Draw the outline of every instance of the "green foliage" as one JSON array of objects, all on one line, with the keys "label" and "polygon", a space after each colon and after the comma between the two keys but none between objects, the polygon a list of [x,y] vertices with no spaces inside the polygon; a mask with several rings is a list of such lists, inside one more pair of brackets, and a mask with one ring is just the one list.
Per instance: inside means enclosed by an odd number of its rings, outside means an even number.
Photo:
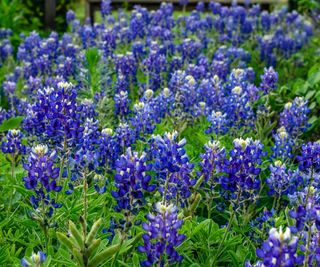
[{"label": "green foliage", "polygon": [[7,120],[4,120],[2,124],[0,126],[0,132],[4,132],[9,130],[18,128],[23,119],[24,118],[20,116],[18,117],[14,117]]}]

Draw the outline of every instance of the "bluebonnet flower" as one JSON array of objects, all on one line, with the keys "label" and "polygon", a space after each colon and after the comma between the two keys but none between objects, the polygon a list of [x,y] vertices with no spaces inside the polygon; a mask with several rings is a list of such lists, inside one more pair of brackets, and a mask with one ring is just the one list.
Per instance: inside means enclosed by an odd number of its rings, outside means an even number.
[{"label": "bluebonnet flower", "polygon": [[204,153],[200,155],[201,161],[199,164],[200,168],[200,171],[198,172],[198,176],[203,176],[203,185],[206,185],[208,183],[211,190],[213,189],[215,183],[217,183],[217,177],[214,176],[221,172],[222,172],[222,168],[224,160],[225,160],[226,156],[225,148],[221,146],[220,142],[218,141],[210,141],[204,145],[205,151]]},{"label": "bluebonnet flower", "polygon": [[267,94],[275,89],[276,89],[276,87],[278,79],[278,75],[271,66],[269,69],[264,68],[264,73],[261,77],[260,90],[261,90],[265,93],[263,94]]},{"label": "bluebonnet flower", "polygon": [[[257,243],[261,244],[262,243],[264,239],[261,240],[261,236],[261,232],[263,232],[262,234],[267,233],[271,228],[275,226],[275,220],[273,216],[275,214],[275,210],[273,209],[269,210],[265,207],[264,209],[255,219],[250,222],[250,226],[252,227],[252,230],[248,233],[252,240]],[[254,231],[257,230],[259,231]]]},{"label": "bluebonnet flower", "polygon": [[208,113],[209,108],[205,102],[203,101],[202,101],[198,102],[199,103],[193,105],[193,109],[192,114],[193,114],[195,118],[201,116],[206,116]]},{"label": "bluebonnet flower", "polygon": [[16,87],[16,83],[11,81],[5,81],[3,84],[3,89],[6,95],[10,97],[12,97],[15,93]]},{"label": "bluebonnet flower", "polygon": [[227,133],[229,129],[228,124],[227,114],[222,114],[222,112],[218,111],[216,111],[218,112],[212,111],[211,115],[208,116],[207,119],[211,124],[207,130],[204,132],[207,134],[209,134],[213,132],[217,135],[223,135]]},{"label": "bluebonnet flower", "polygon": [[197,58],[200,54],[203,47],[203,46],[199,40],[195,40],[187,38],[182,41],[182,43],[178,46],[178,50],[181,54],[183,62],[188,62],[193,59]]},{"label": "bluebonnet flower", "polygon": [[23,122],[23,127],[31,134],[35,134],[41,141],[49,141],[59,146],[68,145],[68,147],[74,147],[77,143],[82,134],[83,128],[81,125],[83,121],[82,114],[81,115],[82,106],[77,104],[76,99],[77,93],[72,83],[60,82],[57,85],[57,89],[50,87],[38,91],[38,98],[32,106]]},{"label": "bluebonnet flower", "polygon": [[151,178],[146,172],[151,170],[152,166],[146,163],[147,160],[145,152],[141,154],[143,155],[138,155],[138,153],[132,151],[129,146],[125,154],[121,155],[119,159],[116,162],[115,166],[116,170],[116,174],[114,178],[117,191],[112,191],[112,196],[116,199],[117,203],[115,210],[120,211],[124,210],[136,213],[138,208],[144,201],[144,191],[151,192],[157,189],[155,185],[150,184]]},{"label": "bluebonnet flower", "polygon": [[74,21],[76,17],[75,18],[75,14],[72,10],[68,10],[68,12],[66,14],[66,20],[68,24],[70,24]]},{"label": "bluebonnet flower", "polygon": [[285,105],[284,110],[280,113],[280,117],[279,122],[280,126],[284,126],[287,131],[291,136],[296,137],[302,133],[307,129],[308,125],[308,114],[310,111],[308,107],[308,101],[301,97],[296,97],[292,103],[290,102]]},{"label": "bluebonnet flower", "polygon": [[87,166],[91,171],[97,163],[96,161],[95,154],[96,148],[97,148],[100,136],[100,132],[98,130],[98,121],[91,118],[87,118],[86,121],[83,126],[84,129],[81,138],[79,138],[78,148],[75,154],[75,158],[74,158],[77,164],[77,167],[83,167]]},{"label": "bluebonnet flower", "polygon": [[193,106],[197,101],[197,85],[196,80],[190,75],[188,75],[184,77],[184,82],[180,88],[179,86],[176,96],[176,104],[182,105],[181,106],[182,110],[185,112],[191,111]]},{"label": "bluebonnet flower", "polygon": [[231,90],[231,94],[227,99],[226,97],[225,102],[223,106],[223,112],[226,113],[228,118],[232,125],[237,126],[240,128],[242,126],[252,126],[253,122],[254,114],[250,97],[250,95],[246,93],[242,87],[240,86],[236,86]]},{"label": "bluebonnet flower", "polygon": [[131,123],[135,130],[137,138],[138,136],[142,137],[146,134],[151,134],[155,128],[155,122],[157,115],[158,114],[155,114],[156,110],[152,109],[154,108],[149,105],[149,103],[144,104],[144,102],[140,102],[134,105],[134,110],[135,116],[131,119]]},{"label": "bluebonnet flower", "polygon": [[116,93],[114,98],[115,104],[115,114],[119,116],[121,118],[125,118],[127,114],[128,116],[129,110],[129,105],[130,101],[128,97],[128,93],[127,91],[123,91],[121,90],[117,95]]},{"label": "bluebonnet flower", "polygon": [[148,16],[143,16],[143,14],[138,11],[134,10],[132,13],[130,20],[130,29],[132,33],[133,37],[133,39],[136,39],[138,37],[142,39],[145,35],[147,30],[147,20]]},{"label": "bluebonnet flower", "polygon": [[239,202],[243,198],[247,200],[254,198],[256,194],[260,188],[260,183],[259,176],[261,169],[262,158],[266,153],[263,152],[263,146],[260,141],[255,141],[251,138],[243,139],[240,138],[233,141],[234,148],[230,150],[229,154],[230,158],[226,160],[223,169],[224,174],[220,178],[220,182],[223,189],[229,191],[231,194],[231,199],[235,199],[237,194],[237,198],[236,202],[240,203]]},{"label": "bluebonnet flower", "polygon": [[113,130],[110,128],[104,128],[101,132],[98,147],[95,152],[96,157],[99,162],[100,167],[104,168],[108,171],[114,167],[115,162],[118,157],[120,153],[120,146],[115,138]]},{"label": "bluebonnet flower", "polygon": [[197,11],[200,12],[204,12],[205,10],[205,6],[204,2],[198,2],[196,8]]},{"label": "bluebonnet flower", "polygon": [[125,148],[130,147],[136,140],[136,135],[134,130],[126,123],[120,123],[116,129],[115,130],[115,138],[117,142],[121,149],[120,152],[124,153],[125,152]]},{"label": "bluebonnet flower", "polygon": [[320,143],[318,142],[310,142],[306,144],[303,144],[302,147],[301,155],[296,157],[299,163],[299,170],[308,173],[312,170],[314,174],[320,172]]},{"label": "bluebonnet flower", "polygon": [[174,100],[175,100],[174,97],[173,93],[168,88],[164,88],[155,98],[154,97],[152,103],[150,103],[151,106],[154,111],[154,115],[158,117],[154,117],[157,123],[160,122],[161,118],[163,118],[167,115],[173,110]]},{"label": "bluebonnet flower", "polygon": [[182,261],[183,257],[177,253],[176,248],[182,243],[185,238],[186,237],[178,232],[179,228],[183,225],[183,220],[178,220],[177,207],[171,204],[170,205],[166,205],[162,203],[158,203],[155,205],[156,215],[151,214],[147,215],[148,223],[143,223],[142,226],[147,233],[143,234],[144,245],[138,247],[138,251],[146,254],[147,259],[141,262],[141,266],[147,267],[155,265],[160,266],[165,266],[166,263],[170,264],[174,264]]},{"label": "bluebonnet flower", "polygon": [[47,257],[45,253],[41,251],[38,251],[38,253],[32,253],[31,257],[26,257],[22,259],[21,260],[21,265],[24,267],[40,267],[45,265],[43,265],[45,262]]},{"label": "bluebonnet flower", "polygon": [[192,178],[191,173],[194,166],[190,163],[184,147],[186,143],[185,138],[178,142],[176,141],[177,135],[177,131],[172,133],[166,133],[162,136],[158,135],[149,139],[150,146],[149,155],[154,162],[153,169],[156,173],[155,177],[158,183],[158,190],[162,195],[165,202],[175,199],[178,204],[184,205],[185,201],[191,194],[190,188],[196,183],[196,180]]},{"label": "bluebonnet flower", "polygon": [[46,145],[38,145],[33,147],[28,158],[28,162],[23,165],[24,169],[28,172],[27,176],[23,178],[26,189],[34,191],[35,195],[31,196],[30,200],[33,207],[36,209],[38,208],[40,202],[45,204],[45,206],[49,207],[48,214],[50,218],[53,212],[53,208],[58,208],[62,206],[54,201],[50,196],[50,192],[58,192],[62,190],[62,186],[56,183],[59,176],[60,168],[55,166],[55,162],[58,154],[54,151],[50,152]]},{"label": "bluebonnet flower", "polygon": [[103,176],[99,174],[95,174],[93,179],[94,181],[94,187],[97,193],[101,194],[105,193],[107,188],[108,180],[103,177]]},{"label": "bluebonnet flower", "polygon": [[298,206],[292,210],[289,211],[289,213],[290,217],[294,218],[296,222],[294,227],[291,227],[291,230],[296,233],[305,229],[310,230],[311,229],[307,229],[313,225],[319,230],[320,230],[320,205],[316,204],[316,199],[312,196],[315,192],[312,187],[311,192],[311,193],[307,201],[306,205],[303,204]]},{"label": "bluebonnet flower", "polygon": [[143,70],[145,74],[147,77],[147,86],[153,90],[157,90],[162,84],[163,80],[162,74],[165,70],[166,72],[167,65],[167,61],[165,55],[161,53],[159,47],[154,47],[156,48],[150,50],[149,54],[142,62]]},{"label": "bluebonnet flower", "polygon": [[8,57],[12,55],[13,53],[13,47],[9,39],[9,38],[12,34],[12,31],[9,29],[0,29],[0,67],[1,67]]},{"label": "bluebonnet flower", "polygon": [[269,188],[269,190],[268,194],[270,195],[274,195],[278,198],[284,195],[290,194],[294,193],[299,185],[302,178],[300,176],[298,171],[293,171],[287,168],[285,164],[278,160],[274,164],[269,166],[270,171],[271,171],[270,175],[267,179],[266,182]]},{"label": "bluebonnet flower", "polygon": [[96,111],[96,106],[93,100],[85,98],[86,99],[83,99],[81,103],[82,115],[83,119],[89,118],[90,119],[96,118],[98,115],[98,113]]},{"label": "bluebonnet flower", "polygon": [[126,92],[129,90],[130,85],[128,79],[121,73],[120,72],[117,76],[117,80],[115,84],[115,91],[118,95],[121,91]]},{"label": "bluebonnet flower", "polygon": [[187,0],[179,0],[179,4],[183,6],[187,5],[189,1]]},{"label": "bluebonnet flower", "polygon": [[125,55],[121,54],[119,54],[115,55],[114,60],[115,65],[117,73],[119,74],[120,73],[125,76],[131,77],[135,77],[137,70],[137,63],[133,54],[134,53],[128,52]]},{"label": "bluebonnet flower", "polygon": [[303,265],[304,255],[297,255],[299,238],[291,234],[290,228],[286,228],[284,233],[281,226],[279,230],[275,228],[270,229],[269,234],[268,240],[264,242],[262,248],[257,249],[256,254],[261,260],[256,265],[252,265],[248,262],[246,263],[245,267],[260,266],[269,266],[275,267],[280,266],[287,267],[294,266],[298,266]]},{"label": "bluebonnet flower", "polygon": [[112,7],[111,6],[111,0],[102,0],[101,5],[101,13],[103,18],[107,17],[106,16],[111,14]]},{"label": "bluebonnet flower", "polygon": [[304,266],[314,266],[318,265],[320,261],[319,256],[319,252],[320,248],[319,243],[320,217],[320,208],[318,200],[316,196],[319,193],[312,187],[307,191],[309,196],[306,200],[306,203],[300,204],[292,210],[289,211],[289,215],[295,220],[295,225],[291,227],[292,232],[300,234],[301,238],[301,243],[300,248],[305,256],[304,262]]},{"label": "bluebonnet flower", "polygon": [[15,111],[13,110],[8,110],[8,111],[4,109],[1,106],[0,109],[0,123],[1,125],[3,121],[8,119],[14,116],[15,115]]},{"label": "bluebonnet flower", "polygon": [[21,143],[23,136],[23,135],[20,130],[9,130],[6,136],[7,141],[3,141],[1,146],[2,150],[3,153],[8,154],[14,154],[14,155],[18,154],[22,154],[22,155],[26,153],[26,146]]},{"label": "bluebonnet flower", "polygon": [[272,157],[275,158],[279,158],[283,160],[291,159],[293,156],[292,151],[295,144],[294,141],[289,135],[284,127],[282,125],[273,136],[274,138],[274,145],[271,149],[273,153],[272,152]]}]

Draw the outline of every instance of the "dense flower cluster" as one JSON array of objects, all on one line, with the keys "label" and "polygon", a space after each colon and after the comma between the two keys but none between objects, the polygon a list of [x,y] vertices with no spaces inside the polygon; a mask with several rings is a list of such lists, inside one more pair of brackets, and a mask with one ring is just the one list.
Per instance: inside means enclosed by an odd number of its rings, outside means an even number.
[{"label": "dense flower cluster", "polygon": [[257,256],[262,260],[253,265],[247,262],[246,267],[254,266],[257,267],[270,266],[274,267],[279,266],[294,266],[299,265],[300,267],[303,263],[304,257],[303,255],[298,255],[297,253],[299,238],[291,234],[290,228],[286,228],[284,232],[280,226],[280,229],[272,228],[269,232],[269,236],[268,240],[263,243],[263,247],[261,249],[257,249]]},{"label": "dense flower cluster", "polygon": [[295,137],[299,135],[304,132],[307,128],[308,124],[308,116],[307,116],[310,111],[308,107],[308,102],[301,97],[296,97],[292,103],[290,102],[286,104],[284,110],[281,112],[280,117],[280,126],[282,126],[285,128],[289,135]]},{"label": "dense flower cluster", "polygon": [[57,208],[61,206],[60,204],[56,203],[54,199],[51,199],[50,192],[57,192],[61,191],[62,187],[59,183],[58,178],[59,178],[60,168],[55,166],[55,161],[57,157],[57,153],[54,151],[50,152],[46,145],[36,145],[32,149],[27,163],[24,164],[24,169],[28,172],[27,176],[23,178],[26,189],[34,191],[34,195],[31,196],[30,200],[33,207],[37,209],[41,203],[49,207],[48,214],[50,217],[53,212],[53,208]]},{"label": "dense flower cluster", "polygon": [[290,194],[294,193],[297,188],[301,182],[302,181],[302,177],[300,175],[298,171],[293,171],[289,169],[287,169],[286,165],[280,161],[276,161],[274,164],[269,166],[270,171],[271,171],[270,175],[267,179],[266,182],[269,188],[269,194],[271,195],[275,195],[276,197],[280,197],[289,193]]},{"label": "dense flower cluster", "polygon": [[274,139],[274,146],[271,148],[273,152],[272,156],[275,158],[279,158],[283,160],[291,159],[293,156],[292,150],[294,146],[294,141],[287,132],[285,128],[283,126],[276,130],[278,131],[273,135]]},{"label": "dense flower cluster", "polygon": [[58,82],[55,86],[57,87],[48,87],[38,91],[38,99],[31,107],[28,111],[27,116],[24,121],[24,128],[31,134],[35,134],[42,141],[50,141],[59,146],[63,146],[64,141],[70,147],[75,146],[82,135],[83,127],[81,126],[82,122],[81,113],[82,107],[76,103],[76,91],[74,87],[71,83],[63,82]]},{"label": "dense flower cluster", "polygon": [[[54,258],[56,264],[70,264],[76,258],[83,265],[131,264],[131,254],[135,265],[142,258],[134,253],[143,227],[144,233],[138,251],[146,255],[141,266],[179,265],[183,258],[188,258],[185,264],[207,266],[226,266],[231,264],[230,258],[240,264],[239,255],[248,255],[238,240],[260,247],[257,251],[258,262],[253,266],[318,266],[320,261],[319,235],[320,223],[320,142],[306,143],[309,117],[308,97],[297,97],[282,107],[278,107],[278,81],[284,81],[286,73],[275,67],[278,63],[299,64],[299,56],[289,58],[308,44],[314,29],[303,16],[285,9],[269,12],[244,0],[244,7],[233,2],[229,7],[212,0],[209,4],[199,1],[195,11],[185,13],[189,0],[179,1],[184,11],[176,18],[173,3],[162,3],[159,9],[152,11],[135,5],[130,13],[120,9],[114,16],[112,0],[102,0],[101,5],[102,22],[92,24],[88,18],[83,24],[70,9],[66,15],[69,32],[62,34],[53,32],[44,37],[36,32],[20,36],[21,42],[15,55],[10,40],[11,30],[0,29],[0,67],[9,63],[1,80],[1,103],[6,109],[0,107],[1,169],[0,186],[4,193],[0,200],[10,200],[1,204],[0,218],[6,219],[1,211],[6,210],[9,220],[14,209],[17,214],[26,207],[20,204],[28,190],[32,207],[31,218],[39,222],[46,244],[43,251],[21,260],[22,266],[38,266],[49,264],[53,258],[52,251],[59,251],[54,255],[60,258],[67,246],[74,255],[61,261]],[[58,234],[53,237],[51,227],[61,228],[69,218],[73,220],[78,217],[82,227],[81,238],[74,238],[77,231],[71,227],[67,240],[61,241]],[[99,232],[98,222],[89,233],[93,216],[108,222],[101,236],[114,244],[107,248],[91,235]],[[4,236],[10,236],[5,219]],[[285,231],[273,227],[288,226]],[[57,245],[65,242],[65,246],[58,250]],[[7,178],[11,166],[12,180]],[[237,254],[229,253],[234,246]],[[153,205],[156,212],[149,213]],[[22,227],[32,225],[26,221]],[[18,221],[12,220],[15,229]],[[104,264],[97,263],[103,257]],[[241,231],[241,240],[236,236]]]},{"label": "dense flower cluster", "polygon": [[180,229],[184,221],[178,219],[177,211],[177,207],[172,205],[173,204],[167,205],[159,202],[155,205],[156,213],[155,215],[151,214],[147,216],[149,223],[142,223],[143,229],[148,232],[143,235],[144,245],[139,247],[138,250],[143,253],[147,254],[147,259],[141,262],[141,266],[151,266],[154,264],[156,264],[163,267],[166,259],[169,264],[173,264],[181,261],[183,257],[177,253],[176,248],[182,243],[185,238],[185,236],[178,233],[179,227]]},{"label": "dense flower cluster", "polygon": [[220,177],[220,181],[222,188],[228,191],[232,194],[232,198],[235,199],[237,198],[237,203],[242,199],[240,198],[250,199],[250,196],[254,196],[260,188],[260,182],[259,176],[261,169],[262,157],[266,154],[263,151],[263,146],[259,141],[255,141],[250,138],[245,139],[235,139],[233,142],[233,149],[229,152],[230,158],[224,162],[223,171],[225,174]]},{"label": "dense flower cluster", "polygon": [[178,142],[176,140],[177,136],[177,132],[172,133],[166,133],[162,136],[158,135],[150,139],[150,149],[149,151],[151,159],[154,161],[153,165],[153,169],[156,173],[155,177],[159,185],[158,189],[165,201],[169,201],[175,199],[177,203],[181,202],[183,203],[191,194],[190,188],[197,182],[191,175],[193,168],[193,164],[191,164],[183,146],[186,144],[185,138]]},{"label": "dense flower cluster", "polygon": [[143,203],[144,199],[143,195],[144,191],[151,192],[157,189],[155,185],[150,184],[151,176],[145,173],[151,169],[151,165],[146,163],[146,153],[139,156],[137,152],[133,152],[129,147],[125,154],[121,155],[115,166],[117,172],[114,178],[117,191],[112,191],[112,195],[117,201],[117,206],[114,208],[118,211],[125,210],[130,211],[134,213],[137,212],[137,208]]},{"label": "dense flower cluster", "polygon": [[9,38],[12,34],[12,31],[9,29],[0,29],[0,66],[2,66],[5,61],[9,56],[13,54],[13,48],[9,39]]},{"label": "dense flower cluster", "polygon": [[215,172],[217,174],[221,172],[222,172],[223,164],[224,164],[224,160],[226,156],[225,148],[222,148],[219,142],[220,141],[209,141],[209,142],[205,144],[204,149],[205,147],[205,152],[199,156],[203,160],[199,163],[201,170],[198,174],[198,175],[202,177],[203,175],[203,182],[204,184],[208,183],[211,191],[213,186],[213,185],[218,182],[216,177],[214,176]]},{"label": "dense flower cluster", "polygon": [[3,141],[1,147],[3,153],[8,154],[25,154],[26,152],[26,146],[21,143],[23,136],[23,134],[19,131],[21,130],[9,130],[6,136],[7,141]]}]

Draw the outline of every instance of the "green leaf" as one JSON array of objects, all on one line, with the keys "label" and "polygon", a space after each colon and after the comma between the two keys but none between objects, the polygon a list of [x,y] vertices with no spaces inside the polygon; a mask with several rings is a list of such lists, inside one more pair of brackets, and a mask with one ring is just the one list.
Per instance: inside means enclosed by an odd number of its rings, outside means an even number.
[{"label": "green leaf", "polygon": [[308,78],[308,82],[309,82],[311,86],[313,86],[319,83],[320,81],[320,65],[316,65],[312,67],[309,71]]},{"label": "green leaf", "polygon": [[97,239],[97,240],[92,241],[92,243],[88,248],[88,257],[92,257],[90,256],[93,255],[93,254],[97,249],[99,246],[101,242],[101,239]]},{"label": "green leaf", "polygon": [[80,232],[76,227],[74,223],[71,221],[69,221],[69,229],[73,237],[74,237],[80,248],[83,248],[84,246],[84,242],[83,237]]},{"label": "green leaf", "polygon": [[315,108],[317,106],[316,102],[312,102],[309,106],[309,110],[310,108],[311,110]]},{"label": "green leaf", "polygon": [[316,122],[318,118],[317,116],[312,116],[308,121],[309,124],[312,124]]},{"label": "green leaf", "polygon": [[43,267],[49,267],[52,259],[50,254],[46,259],[45,264],[44,262]]},{"label": "green leaf", "polygon": [[319,105],[320,103],[320,91],[318,91],[315,97],[316,97],[316,100]]},{"label": "green leaf", "polygon": [[310,99],[315,95],[316,91],[316,90],[311,90],[310,92],[309,90],[305,97],[307,101],[308,100]]},{"label": "green leaf", "polygon": [[71,252],[73,251],[73,247],[76,245],[64,234],[59,232],[57,232],[57,239],[58,239],[60,243],[64,244]]},{"label": "green leaf", "polygon": [[107,248],[95,256],[91,259],[89,260],[88,267],[94,267],[98,266],[104,262],[108,260],[112,257],[118,252],[120,248],[120,244],[116,244],[118,245],[114,245]]},{"label": "green leaf", "polygon": [[102,219],[100,218],[99,220],[94,223],[87,237],[86,244],[89,245],[91,244],[98,231],[102,224]]},{"label": "green leaf", "polygon": [[82,255],[81,254],[79,250],[78,249],[74,248],[72,252],[75,257],[76,258],[78,262],[80,267],[85,267],[85,266]]},{"label": "green leaf", "polygon": [[134,254],[132,260],[133,258],[133,266],[135,267],[139,267],[140,265],[139,256],[136,254]]},{"label": "green leaf", "polygon": [[0,132],[9,131],[7,130],[15,129],[19,127],[23,119],[23,117],[19,116],[21,117],[14,117],[7,120],[4,120],[2,124],[0,126]]}]

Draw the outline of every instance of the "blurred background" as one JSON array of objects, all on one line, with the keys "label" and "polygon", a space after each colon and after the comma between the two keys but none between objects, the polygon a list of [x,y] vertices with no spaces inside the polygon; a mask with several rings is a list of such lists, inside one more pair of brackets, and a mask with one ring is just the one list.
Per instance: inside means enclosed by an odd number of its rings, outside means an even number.
[{"label": "blurred background", "polygon": [[[66,12],[70,9],[74,10],[78,19],[81,21],[85,20],[86,14],[89,15],[89,7],[95,6],[92,17],[94,17],[95,21],[99,21],[99,15],[98,11],[100,2],[99,0],[0,0],[0,28],[10,28],[14,33],[11,39],[15,47],[19,42],[21,33],[27,33],[34,30],[39,32],[42,36],[46,36],[49,32],[53,30],[61,34],[67,30],[67,25],[65,17]],[[313,13],[318,13],[320,9],[320,0],[272,0],[273,3],[287,4],[289,9],[295,9],[306,15],[312,16]],[[114,11],[120,7],[127,8],[131,6],[126,2],[129,0],[114,0]],[[231,4],[232,0],[216,0],[227,4]],[[259,0],[260,3],[267,2],[271,0]],[[274,4],[270,5],[267,5],[267,8],[274,8]],[[142,0],[152,2],[156,0]],[[237,2],[243,2],[246,0],[240,0]],[[251,0],[251,3],[258,1]],[[196,0],[190,1],[190,2],[196,2]]]}]

